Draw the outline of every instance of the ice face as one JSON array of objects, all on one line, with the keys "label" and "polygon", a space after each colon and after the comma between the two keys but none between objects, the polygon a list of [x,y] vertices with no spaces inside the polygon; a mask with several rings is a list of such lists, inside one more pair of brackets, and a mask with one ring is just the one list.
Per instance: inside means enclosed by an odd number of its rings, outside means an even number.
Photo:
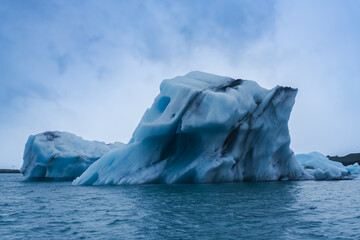
[{"label": "ice face", "polygon": [[82,138],[69,133],[53,131],[55,132],[45,132],[29,137],[25,147],[23,165],[20,170],[24,175],[27,180],[44,180],[48,179],[55,180],[72,180],[79,176],[93,163],[106,153],[119,148],[123,146],[123,143],[106,144],[103,142],[82,140]]},{"label": "ice face", "polygon": [[278,86],[269,90],[260,87],[256,82],[219,76],[198,72],[192,72],[184,76],[162,81],[160,88],[160,94],[156,97],[152,106],[144,114],[129,143],[123,148],[106,154],[86,170],[73,184],[91,184],[98,185],[109,184],[180,183],[203,183],[291,179],[300,179],[309,177],[296,160],[292,151],[289,147],[290,139],[288,128],[288,120],[294,103],[297,90],[287,87]]},{"label": "ice face", "polygon": [[342,163],[329,160],[328,158],[320,153],[316,152],[313,152],[308,154],[296,154],[296,158],[300,165],[303,166],[307,173],[313,177],[313,179],[320,180],[325,180],[346,179],[351,177],[350,171],[356,175],[358,169],[355,164],[347,167],[344,167]]}]

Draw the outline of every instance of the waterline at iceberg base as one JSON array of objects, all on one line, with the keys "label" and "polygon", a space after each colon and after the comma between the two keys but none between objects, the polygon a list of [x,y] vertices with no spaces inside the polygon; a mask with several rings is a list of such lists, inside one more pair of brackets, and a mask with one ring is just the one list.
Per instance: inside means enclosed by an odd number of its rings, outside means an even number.
[{"label": "waterline at iceberg base", "polygon": [[192,72],[184,76],[164,80],[160,87],[160,92],[150,109],[145,112],[129,143],[122,148],[106,154],[93,164],[79,177],[72,183],[76,185],[138,184],[153,183],[209,183],[243,181],[292,180],[312,178],[297,162],[293,152],[290,148],[290,139],[288,127],[288,122],[297,92],[294,88],[277,86],[270,90],[262,88],[254,81],[235,79],[199,72]]}]

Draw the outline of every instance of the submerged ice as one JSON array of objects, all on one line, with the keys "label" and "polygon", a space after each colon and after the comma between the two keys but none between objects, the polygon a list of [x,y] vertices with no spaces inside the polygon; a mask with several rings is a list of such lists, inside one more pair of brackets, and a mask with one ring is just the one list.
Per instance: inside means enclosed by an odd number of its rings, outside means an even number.
[{"label": "submerged ice", "polygon": [[152,106],[144,114],[129,143],[122,148],[106,154],[93,164],[80,176],[73,183],[78,185],[129,184],[158,183],[202,183],[294,179],[306,179],[311,177],[298,163],[290,147],[290,139],[288,127],[288,120],[294,103],[297,90],[292,88],[277,86],[270,90],[260,87],[256,82],[219,76],[198,72],[192,72],[184,76],[164,80],[160,87],[160,94],[156,97]]},{"label": "submerged ice", "polygon": [[119,148],[123,146],[123,143],[106,144],[103,142],[82,140],[82,138],[66,132],[50,131],[30,136],[25,146],[24,157],[23,156],[24,161],[20,170],[24,175],[27,180],[42,180],[46,179],[59,180],[72,180],[79,176],[93,163],[106,153]]}]

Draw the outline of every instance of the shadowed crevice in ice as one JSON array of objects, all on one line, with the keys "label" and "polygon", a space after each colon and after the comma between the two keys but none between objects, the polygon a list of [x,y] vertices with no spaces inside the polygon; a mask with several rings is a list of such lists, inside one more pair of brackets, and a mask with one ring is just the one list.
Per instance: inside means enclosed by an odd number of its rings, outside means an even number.
[{"label": "shadowed crevice in ice", "polygon": [[221,86],[221,85],[215,88],[215,91],[225,92],[227,88],[234,88],[242,84],[243,80],[241,79],[236,79],[238,80],[233,80],[225,85],[223,86]]},{"label": "shadowed crevice in ice", "polygon": [[123,148],[106,154],[93,164],[78,178],[72,183],[76,185],[87,184],[101,185],[106,184],[183,183],[204,183],[246,181],[264,181],[311,178],[298,163],[290,147],[290,139],[288,127],[288,121],[298,90],[287,87],[277,86],[270,90],[262,88],[254,81],[235,79],[199,72],[192,72],[184,76],[164,80],[160,87],[160,94],[156,97],[152,106],[144,114],[129,143]]}]

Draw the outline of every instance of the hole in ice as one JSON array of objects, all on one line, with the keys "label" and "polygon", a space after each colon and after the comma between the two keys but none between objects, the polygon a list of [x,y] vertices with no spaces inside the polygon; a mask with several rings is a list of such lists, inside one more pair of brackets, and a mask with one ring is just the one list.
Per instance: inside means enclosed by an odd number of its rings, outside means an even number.
[{"label": "hole in ice", "polygon": [[176,114],[174,112],[171,116],[171,118],[174,118]]},{"label": "hole in ice", "polygon": [[171,100],[170,97],[164,96],[160,98],[158,102],[157,107],[160,113],[161,111],[161,113],[164,112],[170,101]]},{"label": "hole in ice", "polygon": [[260,96],[256,95],[252,97],[254,98],[253,99],[256,104],[256,105],[260,105],[262,102],[262,98]]}]

